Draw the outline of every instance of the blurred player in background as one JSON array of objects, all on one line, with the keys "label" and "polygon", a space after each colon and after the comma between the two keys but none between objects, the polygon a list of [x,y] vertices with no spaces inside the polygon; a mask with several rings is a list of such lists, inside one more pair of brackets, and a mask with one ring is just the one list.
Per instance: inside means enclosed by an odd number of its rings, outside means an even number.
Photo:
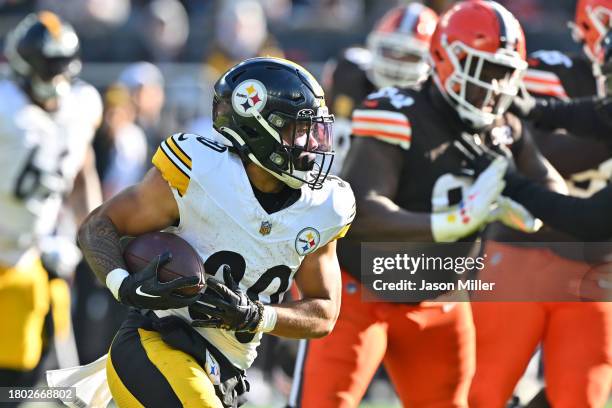
[{"label": "blurred player in background", "polygon": [[[612,9],[612,0],[579,0],[577,3],[574,22],[570,24],[573,38],[582,45],[583,53],[576,55],[568,54],[555,50],[542,50],[531,53],[528,59],[529,68],[525,75],[524,82],[527,91],[538,98],[567,100],[574,98],[593,96],[606,96],[605,78],[602,72],[602,66],[604,62],[604,41],[611,25]],[[562,128],[551,128],[551,124],[541,124],[536,120],[532,120],[534,136],[542,152],[568,181],[572,195],[588,196],[602,187],[607,179],[612,173],[612,166],[606,163],[610,156],[610,146],[593,140],[577,139]],[[575,155],[578,150],[581,154]]]},{"label": "blurred player in background", "polygon": [[[81,67],[79,57],[79,40],[72,27],[52,13],[44,12],[29,15],[15,27],[6,40],[5,54],[11,69],[11,78],[0,83],[0,165],[4,169],[0,187],[0,307],[6,312],[2,320],[2,335],[0,339],[0,386],[33,385],[36,380],[41,358],[48,346],[55,328],[57,336],[65,336],[70,322],[69,289],[58,274],[71,272],[81,257],[72,240],[54,237],[59,212],[65,197],[71,205],[77,220],[81,219],[102,200],[91,145],[94,133],[101,120],[102,108],[99,94],[92,86],[76,79]],[[55,325],[49,324],[49,312]]]},{"label": "blurred player in background", "polygon": [[135,124],[141,128],[145,132],[147,140],[150,146],[157,146],[160,142],[167,134],[162,134],[164,127],[162,121],[162,109],[166,98],[164,86],[165,86],[165,81],[162,73],[157,66],[149,62],[140,61],[129,65],[121,72],[117,81],[119,85],[124,86],[129,92],[134,111],[135,119]]},{"label": "blurred player in background", "polygon": [[[477,336],[477,368],[470,395],[470,405],[476,408],[503,407],[526,368],[538,344],[542,342],[547,399],[555,407],[600,407],[607,399],[611,382],[611,335],[612,303],[537,302],[500,302],[474,303],[473,310]],[[605,94],[605,79],[601,72],[604,59],[604,42],[612,22],[612,0],[578,0],[572,36],[583,44],[583,55],[569,56],[559,51],[535,51],[528,60],[529,68],[524,79],[526,89],[537,98],[567,100],[573,98]],[[534,274],[539,274],[538,282],[548,282],[537,289],[543,293],[556,285],[543,277],[555,277],[557,282],[569,280],[568,276],[580,276],[590,269],[589,264],[571,259],[568,255],[542,244],[529,248],[508,243],[524,241],[570,241],[576,239],[593,239],[601,229],[586,221],[580,222],[578,217],[586,217],[589,207],[579,200],[570,201],[576,212],[573,228],[560,228],[562,232],[583,230],[589,225],[590,235],[585,232],[574,232],[574,238],[549,229],[530,237],[497,226],[488,230],[487,255],[496,262],[488,264],[485,273],[498,277],[511,276],[520,292],[521,285],[535,286]],[[571,195],[588,197],[606,185],[612,173],[610,162],[612,144],[601,140],[578,138],[548,118],[545,123],[533,114],[526,112],[528,93],[515,102],[515,111],[528,118],[529,127],[542,152],[569,182]],[[546,205],[556,209],[547,214],[552,218],[551,226],[563,226],[562,214],[552,214],[563,207],[554,205],[557,201],[549,198]],[[531,199],[536,201],[548,195],[532,194]],[[586,117],[573,117],[578,121],[590,120]],[[513,353],[499,353],[511,347]],[[591,204],[596,205],[601,196]],[[600,225],[606,225],[602,218]]]},{"label": "blurred player in background", "polygon": [[[431,9],[419,3],[412,3],[391,8],[381,17],[367,37],[366,47],[351,47],[343,50],[339,57],[326,62],[322,75],[330,107],[335,117],[334,130],[334,143],[335,157],[331,170],[332,174],[340,174],[345,159],[351,144],[351,116],[354,109],[366,96],[381,88],[392,86],[416,86],[425,80],[429,74],[430,66],[426,61],[430,41],[438,20],[438,15]],[[300,345],[300,350],[304,350],[307,344],[303,340]],[[301,376],[299,364],[296,368],[296,377]],[[299,386],[299,381],[295,381],[293,387],[295,392]]]},{"label": "blurred player in background", "polygon": [[520,168],[534,180],[553,188],[563,181],[541,155],[518,119],[505,112],[519,88],[520,79],[526,67],[524,37],[520,25],[510,12],[496,2],[472,1],[458,4],[442,16],[432,38],[429,53],[433,66],[432,78],[419,89],[388,87],[370,95],[353,114],[352,132],[355,138],[342,172],[353,184],[359,209],[353,230],[339,247],[339,256],[343,270],[343,299],[338,323],[329,338],[309,342],[303,374],[303,391],[293,405],[307,407],[357,407],[379,363],[384,363],[403,405],[411,407],[467,407],[468,392],[475,365],[474,330],[469,303],[429,302],[430,297],[416,305],[364,302],[361,297],[359,244],[363,241],[409,241],[425,243],[418,246],[418,253],[439,254],[441,248],[434,243],[461,240],[474,243],[471,250],[477,250],[478,231],[490,220],[490,206],[496,202],[501,210],[496,217],[514,228],[535,229],[535,220],[511,200],[500,196],[505,166],[495,161],[475,179],[462,173],[464,157],[452,148],[453,142],[465,133],[515,158]]},{"label": "blurred player in background", "polygon": [[343,51],[339,58],[328,62],[324,68],[323,79],[332,111],[336,117],[335,128],[335,149],[336,153],[332,173],[339,174],[346,155],[349,149],[351,129],[350,118],[355,105],[359,103],[369,94],[378,89],[389,86],[399,86],[404,87],[417,85],[428,77],[430,67],[426,61],[430,40],[438,20],[438,16],[434,11],[419,3],[411,3],[407,5],[398,6],[388,11],[377,23],[367,39],[367,48],[351,47]]},{"label": "blurred player in background", "polygon": [[94,144],[96,148],[98,170],[102,183],[103,196],[105,200],[115,195],[126,188],[139,182],[148,168],[147,155],[147,140],[144,132],[136,122],[135,108],[131,101],[129,90],[122,85],[114,84],[107,89],[104,95],[104,118]]}]

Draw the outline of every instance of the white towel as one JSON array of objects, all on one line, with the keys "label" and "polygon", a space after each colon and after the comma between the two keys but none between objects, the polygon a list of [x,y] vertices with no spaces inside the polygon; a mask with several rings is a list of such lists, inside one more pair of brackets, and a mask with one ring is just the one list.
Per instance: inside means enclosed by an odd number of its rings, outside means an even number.
[{"label": "white towel", "polygon": [[46,372],[47,383],[51,387],[76,387],[76,400],[72,402],[62,401],[66,406],[73,408],[83,408],[87,407],[96,408],[106,408],[112,398],[106,378],[106,362],[108,355],[106,354],[97,360],[87,365],[55,370],[50,370]]}]

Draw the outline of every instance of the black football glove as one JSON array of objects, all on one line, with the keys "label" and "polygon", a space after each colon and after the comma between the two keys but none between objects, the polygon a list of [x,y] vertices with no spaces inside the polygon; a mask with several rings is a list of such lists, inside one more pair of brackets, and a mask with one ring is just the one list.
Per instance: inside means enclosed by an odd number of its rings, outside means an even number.
[{"label": "black football glove", "polygon": [[466,161],[469,168],[476,172],[472,176],[477,176],[482,172],[487,169],[492,162],[498,157],[503,155],[500,153],[492,150],[483,144],[478,144],[472,136],[463,133],[458,139],[454,141],[454,146],[460,153]]},{"label": "black football glove", "polygon": [[173,293],[173,291],[183,288],[195,285],[199,282],[198,277],[181,277],[165,283],[160,282],[157,275],[158,269],[171,260],[171,256],[170,252],[165,252],[152,260],[147,266],[135,273],[130,275],[123,280],[119,289],[119,296],[120,302],[126,305],[141,309],[164,310],[186,307],[198,300],[199,294],[189,297]]},{"label": "black football glove", "polygon": [[504,177],[505,185],[502,195],[513,198],[516,192],[524,186],[529,183],[529,179],[521,175],[517,170],[514,161],[500,151],[494,150],[483,144],[478,144],[473,138],[463,133],[460,138],[454,142],[454,147],[460,152],[467,162],[469,168],[475,172],[474,176],[478,176],[482,172],[487,169],[494,160],[500,156],[509,161],[506,172]]},{"label": "black football glove", "polygon": [[201,294],[197,302],[190,306],[190,311],[193,321],[191,326],[200,327],[211,327],[240,332],[255,332],[263,316],[263,305],[258,301],[252,301],[233,279],[230,268],[226,265],[223,270],[225,284],[214,278],[208,278],[206,282],[207,286],[205,293]]}]

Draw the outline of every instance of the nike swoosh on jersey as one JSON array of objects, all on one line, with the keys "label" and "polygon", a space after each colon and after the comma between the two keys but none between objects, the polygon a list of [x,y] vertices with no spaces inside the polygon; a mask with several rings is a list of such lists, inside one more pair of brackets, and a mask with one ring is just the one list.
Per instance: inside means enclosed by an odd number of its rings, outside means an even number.
[{"label": "nike swoosh on jersey", "polygon": [[142,296],[154,298],[158,298],[161,296],[153,295],[149,294],[141,291],[141,289],[142,285],[136,289],[136,294],[140,296]]}]

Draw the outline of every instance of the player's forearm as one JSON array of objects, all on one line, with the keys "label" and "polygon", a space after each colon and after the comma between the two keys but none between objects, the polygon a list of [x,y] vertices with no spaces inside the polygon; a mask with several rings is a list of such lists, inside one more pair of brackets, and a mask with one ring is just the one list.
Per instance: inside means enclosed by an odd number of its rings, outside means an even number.
[{"label": "player's forearm", "polygon": [[519,148],[513,151],[513,155],[517,170],[522,174],[531,180],[549,189],[563,194],[567,194],[567,187],[563,178],[557,170],[540,151],[533,138],[532,129],[526,126],[523,129],[522,140]]},{"label": "player's forearm", "polygon": [[512,174],[506,177],[507,185],[506,192],[508,196],[521,204],[536,217],[540,219],[546,224],[560,231],[586,241],[607,240],[612,236],[612,213],[610,209],[612,202],[612,188],[607,187],[588,198],[582,198],[567,196],[550,191],[518,174]]},{"label": "player's forearm", "polygon": [[580,138],[585,138],[599,140],[610,140],[608,135],[612,129],[612,99],[608,98],[602,99],[591,97],[586,98],[578,98],[570,101],[552,100],[539,102],[536,106],[533,113],[534,120],[534,124],[538,127],[545,129],[552,129],[561,128],[565,129],[573,135]]},{"label": "player's forearm", "polygon": [[111,271],[118,268],[127,270],[122,254],[120,244],[120,237],[115,226],[109,217],[100,213],[98,208],[84,222],[79,231],[78,236],[79,245],[88,264],[101,282],[105,283],[107,274]]},{"label": "player's forearm", "polygon": [[543,164],[547,169],[546,175],[538,180],[534,180],[539,184],[547,188],[548,190],[562,194],[568,194],[568,189],[567,185],[565,181],[558,171],[547,161]]},{"label": "player's forearm", "polygon": [[300,339],[303,338],[319,338],[328,335],[332,330],[336,322],[338,315],[339,305],[333,299],[322,299],[310,298],[288,303],[286,304],[273,306],[277,313],[277,319],[275,327],[271,334],[283,337]]},{"label": "player's forearm", "polygon": [[405,210],[398,206],[391,200],[386,197],[380,196],[376,196],[359,201],[357,204],[359,211],[355,220],[352,225],[350,233],[351,239],[383,240],[386,241],[393,240],[402,241],[406,240],[411,241],[426,241],[428,242],[433,240],[431,228],[431,215],[427,213],[413,212]]}]

